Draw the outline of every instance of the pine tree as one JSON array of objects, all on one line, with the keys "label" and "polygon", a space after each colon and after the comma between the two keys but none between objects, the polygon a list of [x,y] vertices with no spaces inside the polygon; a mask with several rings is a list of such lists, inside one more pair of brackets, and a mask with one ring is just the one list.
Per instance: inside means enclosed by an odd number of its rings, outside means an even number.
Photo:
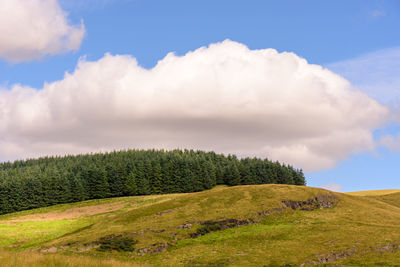
[{"label": "pine tree", "polygon": [[152,168],[151,176],[150,189],[153,194],[159,194],[163,192],[163,182],[162,171],[161,166],[159,161],[153,161],[151,164],[151,170]]},{"label": "pine tree", "polygon": [[278,162],[272,162],[266,159],[248,158],[239,160],[236,156],[230,155],[226,157],[215,153],[190,150],[176,150],[172,151],[154,150],[129,150],[116,152],[60,157],[48,157],[10,162],[0,164],[0,214],[27,209],[47,206],[59,203],[74,202],[87,199],[134,195],[200,191],[221,184],[231,185],[270,183],[284,183],[300,185],[305,185],[305,178],[302,170],[297,170],[290,166],[282,165]]},{"label": "pine tree", "polygon": [[110,196],[110,190],[106,175],[106,173],[104,169],[99,167],[94,167],[90,169],[89,169],[87,173],[88,180],[89,194],[90,198],[94,199],[99,198],[105,198]]}]

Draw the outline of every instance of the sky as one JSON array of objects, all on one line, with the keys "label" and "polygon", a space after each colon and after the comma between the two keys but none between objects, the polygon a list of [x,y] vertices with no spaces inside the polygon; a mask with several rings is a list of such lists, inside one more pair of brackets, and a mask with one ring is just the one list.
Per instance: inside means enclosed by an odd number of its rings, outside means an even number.
[{"label": "sky", "polygon": [[276,160],[304,169],[308,185],[343,191],[400,188],[397,169],[400,162],[400,0],[326,1],[230,1],[76,0],[1,0],[0,6],[0,160],[4,161],[49,155],[73,154],[131,148],[192,148]]}]

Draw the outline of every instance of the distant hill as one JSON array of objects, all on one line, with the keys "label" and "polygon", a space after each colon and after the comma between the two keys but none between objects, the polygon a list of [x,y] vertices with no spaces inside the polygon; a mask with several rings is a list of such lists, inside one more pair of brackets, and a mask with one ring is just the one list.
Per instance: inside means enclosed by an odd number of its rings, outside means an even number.
[{"label": "distant hill", "polygon": [[350,192],[346,192],[346,194],[357,196],[377,196],[390,194],[400,192],[400,189],[387,189],[385,190],[376,190],[360,191]]},{"label": "distant hill", "polygon": [[396,266],[400,264],[400,193],[378,196],[362,197],[328,191],[323,189],[300,186],[270,184],[272,185],[218,186],[210,190],[194,193],[141,196],[93,200],[70,204],[65,204],[4,215],[0,216],[0,266],[301,266],[331,264],[337,266]]},{"label": "distant hill", "polygon": [[305,185],[305,178],[303,172],[292,167],[265,159],[253,158],[238,159],[234,154],[226,156],[212,152],[185,150],[166,151],[162,150],[129,150],[116,152],[60,157],[47,157],[0,164],[0,214],[48,206],[63,203],[71,203],[91,199],[97,199],[113,197],[170,193],[196,192],[212,188],[217,185],[271,184],[284,184]]}]

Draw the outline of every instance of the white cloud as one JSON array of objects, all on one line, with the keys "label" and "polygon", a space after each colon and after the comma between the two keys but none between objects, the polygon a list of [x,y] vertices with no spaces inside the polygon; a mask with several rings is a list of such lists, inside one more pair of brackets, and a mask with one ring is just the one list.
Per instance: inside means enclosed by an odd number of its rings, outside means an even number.
[{"label": "white cloud", "polygon": [[67,20],[67,15],[60,7],[57,0],[0,0],[0,37],[0,58],[13,62],[18,62],[37,59],[41,58],[46,55],[52,55],[79,49],[85,33],[84,24],[74,26],[69,24]]},{"label": "white cloud", "polygon": [[391,105],[393,107],[400,107],[400,46],[387,49],[381,50],[363,55],[359,57],[327,65],[327,68],[344,77],[360,90],[366,93],[370,96],[385,104]]},{"label": "white cloud", "polygon": [[[400,46],[387,49],[381,50],[363,55],[359,57],[331,64],[326,67],[346,78],[355,86],[360,90],[377,100],[381,103],[391,107],[390,120],[396,123],[400,123]],[[393,151],[400,151],[400,134],[389,134],[379,138],[378,145],[388,148]]]},{"label": "white cloud", "polygon": [[341,185],[334,183],[330,183],[325,185],[320,185],[320,187],[331,191],[338,192],[343,192],[343,187]]},{"label": "white cloud", "polygon": [[398,135],[385,135],[381,137],[378,141],[378,144],[383,147],[389,148],[392,151],[396,152],[400,152],[400,134],[396,134]]},{"label": "white cloud", "polygon": [[364,94],[356,90],[344,79],[321,66],[308,64],[305,60],[292,53],[278,53],[275,49],[249,50],[245,45],[227,40],[223,42],[200,48],[181,57],[170,53],[151,70],[140,67],[132,56],[106,55],[98,61],[90,62],[82,59],[72,74],[66,74],[63,80],[47,84],[39,90],[19,85],[0,91],[0,159],[11,159],[49,154],[61,154],[125,148],[191,148],[238,154],[242,156],[259,156],[286,162],[309,171],[332,167],[350,154],[373,149],[374,143],[370,131],[386,120],[388,110]]}]

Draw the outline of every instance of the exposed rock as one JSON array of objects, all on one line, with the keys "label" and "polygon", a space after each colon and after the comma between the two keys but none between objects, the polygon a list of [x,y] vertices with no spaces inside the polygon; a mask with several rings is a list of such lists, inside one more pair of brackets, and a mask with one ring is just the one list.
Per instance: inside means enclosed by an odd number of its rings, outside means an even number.
[{"label": "exposed rock", "polygon": [[394,244],[390,244],[392,245],[386,245],[379,247],[374,247],[373,250],[383,252],[394,252],[400,249],[400,245]]},{"label": "exposed rock", "polygon": [[208,221],[200,222],[200,224],[204,227],[200,227],[195,233],[191,233],[190,236],[191,238],[195,238],[206,234],[212,232],[223,230],[240,226],[245,225],[247,225],[255,223],[255,221],[251,219],[240,220],[234,219],[224,219],[226,220],[216,221]]},{"label": "exposed rock", "polygon": [[304,210],[309,211],[317,209],[331,208],[335,206],[337,203],[339,199],[334,195],[319,195],[314,198],[303,201],[285,200],[281,201],[285,206],[294,210]]},{"label": "exposed rock", "polygon": [[57,252],[58,248],[57,250],[57,247],[53,247],[46,249],[42,249],[41,252],[48,253],[53,253]]},{"label": "exposed rock", "polygon": [[267,216],[271,215],[275,213],[278,213],[283,211],[288,207],[279,207],[281,208],[276,208],[268,210],[258,212],[258,215],[263,216]]},{"label": "exposed rock", "polygon": [[191,229],[192,228],[192,224],[188,223],[186,224],[181,225],[177,228],[182,229]]},{"label": "exposed rock", "polygon": [[226,220],[216,221],[205,221],[199,224],[204,225],[213,225],[217,224],[221,226],[221,230],[222,230],[239,226],[244,225],[246,225],[254,223],[255,222],[251,219],[240,220],[234,219],[224,219]]},{"label": "exposed rock", "polygon": [[[97,241],[93,241],[95,242],[87,243],[83,244],[83,247],[82,244],[81,244],[76,247],[76,246],[70,248],[69,250],[71,250],[71,248],[75,248],[76,251],[81,252],[85,252],[93,250],[91,249],[96,249],[100,247],[100,243]],[[63,247],[65,247],[64,245]],[[68,244],[67,245],[68,247]]]},{"label": "exposed rock", "polygon": [[165,243],[160,243],[152,244],[151,246],[139,249],[137,251],[140,255],[149,254],[160,253],[164,251],[168,248],[168,244],[164,242]]}]

